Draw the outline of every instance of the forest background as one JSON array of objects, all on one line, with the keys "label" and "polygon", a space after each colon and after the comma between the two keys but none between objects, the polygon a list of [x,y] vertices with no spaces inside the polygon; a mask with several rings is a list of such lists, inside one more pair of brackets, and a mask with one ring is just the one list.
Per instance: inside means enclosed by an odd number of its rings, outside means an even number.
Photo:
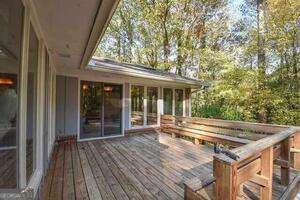
[{"label": "forest background", "polygon": [[300,1],[294,0],[121,0],[119,5],[95,54],[95,55],[112,59],[123,62],[143,64],[155,69],[173,72],[183,76],[196,78],[210,82],[210,86],[192,94],[192,116],[279,124],[300,125],[299,112],[299,71],[300,35],[299,31],[300,23],[299,13]]}]

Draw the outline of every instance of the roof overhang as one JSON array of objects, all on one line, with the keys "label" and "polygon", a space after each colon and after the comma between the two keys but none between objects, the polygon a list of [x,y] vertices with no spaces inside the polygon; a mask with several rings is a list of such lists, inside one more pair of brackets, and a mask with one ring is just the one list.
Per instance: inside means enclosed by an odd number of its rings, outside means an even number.
[{"label": "roof overhang", "polygon": [[86,67],[93,56],[103,36],[112,17],[117,7],[120,0],[102,0],[101,6],[98,10],[89,39],[83,55],[81,63],[80,68],[84,68]]},{"label": "roof overhang", "polygon": [[109,63],[102,62],[98,62],[97,59],[92,59],[88,65],[88,69],[90,69],[98,71],[111,73],[134,77],[143,78],[147,79],[163,81],[176,83],[184,85],[193,88],[200,88],[204,87],[209,86],[209,83],[200,80],[184,78],[185,77],[172,77],[159,74],[156,74],[145,71],[143,71],[132,69],[118,65]]},{"label": "roof overhang", "polygon": [[33,14],[34,19],[38,22],[40,31],[43,36],[43,40],[50,53],[50,57],[56,68],[65,67],[76,68],[80,68],[87,65],[104,33],[109,22],[118,4],[119,0],[90,0],[86,1],[78,0],[49,0],[47,1],[33,0],[27,1]]}]

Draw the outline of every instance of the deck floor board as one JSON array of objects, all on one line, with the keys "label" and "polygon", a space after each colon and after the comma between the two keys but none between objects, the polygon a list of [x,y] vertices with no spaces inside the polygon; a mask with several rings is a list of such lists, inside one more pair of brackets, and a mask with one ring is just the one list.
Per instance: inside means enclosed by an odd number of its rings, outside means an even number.
[{"label": "deck floor board", "polygon": [[[135,199],[139,200],[158,199],[184,199],[184,191],[183,182],[195,177],[212,173],[212,169],[213,149],[207,146],[201,145],[195,145],[191,142],[177,138],[173,138],[166,134],[148,133],[126,137],[103,140],[99,140],[76,143],[75,140],[59,142],[55,147],[52,159],[42,191],[42,199],[122,199]],[[245,184],[240,190],[240,199],[257,199],[260,190],[258,186],[250,182]],[[273,193],[273,199],[279,199],[285,187],[280,184],[280,169],[274,168]],[[293,171],[291,179],[296,175]]]}]

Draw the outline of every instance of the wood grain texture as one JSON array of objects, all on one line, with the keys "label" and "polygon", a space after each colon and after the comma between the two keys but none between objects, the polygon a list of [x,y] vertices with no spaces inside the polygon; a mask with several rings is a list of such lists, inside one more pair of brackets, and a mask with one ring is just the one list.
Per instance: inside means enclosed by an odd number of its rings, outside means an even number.
[{"label": "wood grain texture", "polygon": [[[201,180],[213,173],[213,166],[212,162],[214,153],[212,148],[202,145],[195,145],[191,142],[178,138],[173,138],[166,134],[149,133],[151,134],[141,134],[127,137],[78,143],[75,140],[58,142],[55,147],[52,159],[48,171],[45,183],[42,189],[46,194],[41,196],[41,199],[113,199],[180,199],[184,199],[185,195],[191,197],[191,199],[214,199],[215,184],[210,184],[211,187],[200,190],[195,193],[185,193],[185,182],[192,180]],[[280,184],[280,167],[275,165],[272,198],[276,200],[280,197],[286,188]],[[260,191],[260,186],[251,182],[245,182],[242,187],[245,192],[241,199],[249,199],[256,196],[259,197]],[[266,184],[265,179],[252,179],[261,184]],[[291,179],[292,181],[298,172],[291,170]]]}]

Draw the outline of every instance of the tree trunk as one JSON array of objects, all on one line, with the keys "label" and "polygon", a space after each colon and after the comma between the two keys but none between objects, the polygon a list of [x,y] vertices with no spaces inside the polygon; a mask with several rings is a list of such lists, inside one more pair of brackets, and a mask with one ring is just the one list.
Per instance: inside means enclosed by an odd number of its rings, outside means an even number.
[{"label": "tree trunk", "polygon": [[258,100],[259,104],[260,104],[258,112],[258,116],[257,116],[259,121],[262,122],[266,123],[268,118],[267,106],[268,104],[266,96],[265,98],[266,88],[266,64],[265,43],[265,38],[264,33],[265,29],[264,22],[265,24],[264,19],[266,8],[265,0],[257,0],[257,30],[258,28],[257,35],[257,43],[258,53],[257,57],[258,75],[258,87],[259,91]]}]

